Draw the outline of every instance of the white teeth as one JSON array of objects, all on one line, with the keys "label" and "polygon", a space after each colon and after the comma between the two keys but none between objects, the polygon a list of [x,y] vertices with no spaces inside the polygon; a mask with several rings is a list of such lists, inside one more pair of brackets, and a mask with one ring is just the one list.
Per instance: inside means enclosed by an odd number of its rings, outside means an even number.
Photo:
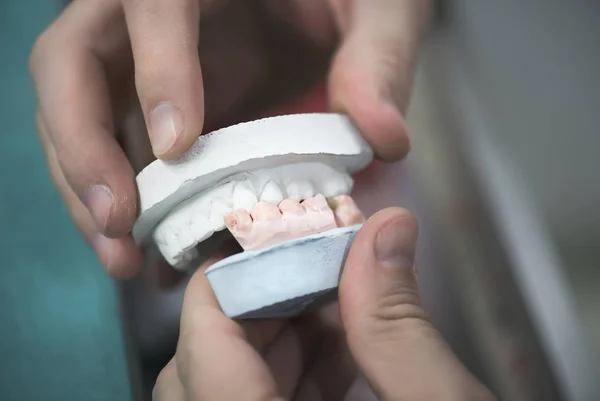
[{"label": "white teeth", "polygon": [[211,203],[210,213],[210,217],[209,221],[211,226],[214,231],[219,231],[225,228],[223,216],[232,210],[225,200],[221,199],[214,199]]},{"label": "white teeth", "polygon": [[352,177],[348,175],[342,175],[342,179],[343,179],[345,185],[343,194],[344,193],[349,193],[351,192],[353,187],[354,181]]},{"label": "white teeth", "polygon": [[164,241],[160,241],[156,240],[156,243],[159,249],[159,250],[167,262],[171,265],[177,264],[177,260],[173,257],[171,249],[172,247]]},{"label": "white teeth", "polygon": [[187,225],[180,229],[177,233],[177,243],[185,249],[189,248],[193,246],[196,240],[195,235],[197,230],[192,230],[193,226]]},{"label": "white teeth", "polygon": [[257,194],[256,196],[254,189],[246,180],[245,182],[237,182],[233,191],[233,210],[239,209],[243,209],[250,210],[255,206],[258,201]]},{"label": "white teeth", "polygon": [[314,196],[314,189],[313,185],[310,181],[306,180],[300,180],[296,181],[293,181],[288,184],[286,190],[289,198],[296,200],[302,200]]},{"label": "white teeth", "polygon": [[208,219],[204,221],[200,223],[202,224],[195,224],[194,227],[197,227],[195,231],[196,239],[195,243],[191,246],[195,246],[198,243],[208,238],[212,235],[213,235],[215,230],[212,229],[209,225]]},{"label": "white teeth", "polygon": [[338,195],[349,192],[349,191],[352,186],[352,181],[349,183],[345,180],[343,175],[337,174],[334,176],[332,176],[323,182],[321,186],[321,193],[326,197],[330,197]]},{"label": "white teeth", "polygon": [[177,243],[185,250],[194,247],[202,237],[206,238],[211,235],[214,231],[210,226],[209,222],[207,218],[203,216],[198,218],[194,220],[194,223],[182,228],[180,232],[180,239]]},{"label": "white teeth", "polygon": [[276,183],[272,181],[268,181],[265,185],[260,196],[260,200],[276,205],[278,205],[283,199],[283,194],[280,188]]},{"label": "white teeth", "polygon": [[[200,222],[205,222],[209,219],[209,215],[206,213],[210,213],[210,209],[208,207],[204,208],[196,207],[190,212],[191,218],[191,223],[192,225],[196,225]],[[199,205],[202,206],[204,205]]]},{"label": "white teeth", "polygon": [[182,268],[197,256],[196,245],[208,238],[216,232],[225,229],[223,218],[230,210],[243,209],[250,211],[255,207],[259,200],[278,206],[285,198],[301,201],[319,194],[328,197],[349,193],[352,189],[353,181],[351,177],[343,172],[327,165],[316,163],[300,163],[280,166],[271,169],[259,170],[244,173],[199,194],[180,204],[155,228],[154,239],[167,262],[177,268]]}]

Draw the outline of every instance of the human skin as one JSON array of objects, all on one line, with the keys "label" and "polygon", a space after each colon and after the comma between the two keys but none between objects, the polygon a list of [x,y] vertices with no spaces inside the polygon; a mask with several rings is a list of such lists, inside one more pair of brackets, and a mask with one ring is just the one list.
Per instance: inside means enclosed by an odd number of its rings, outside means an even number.
[{"label": "human skin", "polygon": [[342,273],[339,290],[339,305],[334,304],[311,315],[293,319],[234,321],[224,315],[203,272],[214,260],[203,265],[190,281],[184,299],[179,340],[176,354],[159,375],[153,394],[153,401],[298,401],[343,400],[357,373],[362,373],[379,399],[383,401],[418,401],[433,400],[456,401],[496,401],[495,397],[465,368],[430,322],[421,305],[416,278],[413,268],[418,228],[416,220],[404,209],[390,208],[378,212],[366,221],[353,242]]},{"label": "human skin", "polygon": [[403,116],[408,103],[418,39],[428,16],[429,0],[264,0],[260,1],[180,0],[88,0],[72,2],[36,42],[30,58],[30,69],[38,96],[37,125],[52,177],[74,221],[109,273],[122,279],[134,275],[142,264],[142,256],[131,235],[131,230],[138,213],[135,173],[157,157],[165,160],[177,157],[205,130],[256,117],[269,108],[291,98],[321,79],[326,79],[330,110],[348,114],[382,161],[394,161],[403,158],[410,148]]},{"label": "human skin", "polygon": [[[208,127],[216,127],[250,119],[326,76],[330,110],[348,114],[382,161],[397,161],[410,150],[404,115],[408,104],[417,44],[430,5],[428,0],[265,0],[228,2],[216,0],[88,0],[73,2],[37,40],[30,58],[30,69],[38,97],[37,126],[53,180],[78,228],[112,276],[130,277],[142,266],[141,254],[130,233],[138,212],[134,174],[157,157],[165,160],[177,157]],[[368,220],[355,239],[342,276],[340,288],[340,316],[334,305],[312,317],[239,323],[224,316],[201,269],[197,271],[186,290],[177,354],[159,376],[153,397],[154,401],[205,400],[341,400],[359,368],[382,400],[494,400],[487,390],[466,371],[431,325],[420,306],[412,266],[417,223],[402,210],[384,210]]]}]

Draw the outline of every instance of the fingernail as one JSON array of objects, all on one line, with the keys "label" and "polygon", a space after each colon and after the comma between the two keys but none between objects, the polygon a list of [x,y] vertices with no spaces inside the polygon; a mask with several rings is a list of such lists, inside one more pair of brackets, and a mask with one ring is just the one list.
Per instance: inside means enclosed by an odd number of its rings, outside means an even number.
[{"label": "fingernail", "polygon": [[183,117],[181,111],[169,103],[161,103],[154,108],[150,115],[150,130],[149,134],[153,150],[156,155],[161,155],[169,151],[172,146],[183,129]]},{"label": "fingernail", "polygon": [[414,263],[416,244],[418,232],[416,221],[414,219],[406,217],[399,217],[386,224],[379,232],[376,237],[375,246],[375,251],[378,259],[382,265],[391,268],[412,268]]},{"label": "fingernail", "polygon": [[84,195],[84,202],[97,225],[103,230],[107,227],[112,208],[114,201],[113,196],[109,188],[103,185],[94,185],[87,189]]}]

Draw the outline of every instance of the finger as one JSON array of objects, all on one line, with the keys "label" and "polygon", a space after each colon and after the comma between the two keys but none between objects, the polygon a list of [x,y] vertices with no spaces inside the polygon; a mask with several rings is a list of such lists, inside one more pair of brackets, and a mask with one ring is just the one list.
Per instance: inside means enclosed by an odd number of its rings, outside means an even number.
[{"label": "finger", "polygon": [[175,358],[172,358],[159,374],[152,392],[152,401],[186,401],[185,393],[178,376]]},{"label": "finger", "polygon": [[[255,348],[260,354],[264,356],[268,349],[277,339],[286,327],[287,321],[283,319],[249,319],[237,322],[244,332],[247,342]],[[233,239],[227,240],[221,244],[213,256],[206,261],[199,267],[198,271],[204,272],[213,264],[220,260],[237,253],[241,252],[242,250],[238,243]],[[212,294],[211,301],[215,301],[220,312],[220,306],[214,295],[211,288],[210,294]],[[195,290],[189,289],[190,292]]]},{"label": "finger", "polygon": [[196,0],[122,0],[134,56],[136,89],[143,109],[154,154],[158,157],[165,159],[176,157],[189,148],[202,131],[204,113],[203,86],[198,52],[200,1]]},{"label": "finger", "polygon": [[[58,162],[68,184],[79,199],[84,203],[91,214],[99,232],[110,237],[120,237],[128,234],[136,217],[137,199],[133,171],[126,157],[115,139],[108,85],[102,63],[95,55],[87,41],[87,36],[78,35],[73,25],[80,23],[73,12],[64,14],[67,19],[49,30],[38,40],[31,56],[31,70],[38,95],[40,107]],[[70,9],[94,6],[96,2],[73,2]]]},{"label": "finger", "polygon": [[[302,347],[308,347],[313,344],[303,344],[301,336],[293,327],[289,326],[277,339],[275,343],[270,347],[265,357],[265,361],[273,375],[274,380],[277,385],[278,391],[282,399],[289,400],[294,393],[298,382],[303,373],[304,359],[306,354]],[[311,343],[315,342],[316,338],[309,338]]]},{"label": "finger", "polygon": [[304,374],[301,383],[294,399],[296,401],[313,401],[318,400],[338,401],[343,401],[356,376],[357,371],[349,351],[346,346],[343,336],[337,335],[328,335],[322,342],[318,353]]},{"label": "finger", "polygon": [[179,340],[177,352],[178,373],[189,399],[228,401],[247,400],[279,400],[277,386],[260,353],[247,342],[246,334],[241,326],[224,315],[202,269],[199,269],[190,280],[184,298]]},{"label": "finger", "polygon": [[264,358],[272,373],[279,390],[279,395],[286,400],[291,400],[306,369],[311,363],[319,349],[319,344],[321,343],[324,332],[322,325],[315,319],[307,317],[295,319],[292,323],[288,325],[276,339],[268,348]]},{"label": "finger", "polygon": [[336,111],[349,114],[372,147],[379,158],[385,161],[393,161],[403,158],[409,150],[409,142],[406,125],[403,115],[408,104],[417,44],[428,6],[429,0],[378,0],[367,2],[360,0],[347,0],[335,1],[331,0],[342,36],[342,44],[334,59],[329,79],[329,92],[331,108]]},{"label": "finger", "polygon": [[47,129],[43,119],[38,112],[36,119],[37,128],[41,143],[46,154],[49,171],[55,186],[62,198],[76,226],[86,241],[91,245],[109,274],[115,277],[123,279],[129,278],[136,274],[141,267],[142,261],[141,253],[130,236],[115,239],[107,238],[99,232],[90,214],[68,184],[59,165],[57,155],[49,138]]},{"label": "finger", "polygon": [[368,220],[358,234],[349,253],[340,284],[340,306],[349,346],[359,367],[379,397],[384,400],[399,399],[413,400],[430,399],[443,399],[454,400],[469,399],[488,400],[492,398],[488,391],[476,381],[456,357],[429,321],[420,303],[416,281],[412,270],[418,229],[416,220],[406,211],[398,208],[390,208],[377,213]]}]

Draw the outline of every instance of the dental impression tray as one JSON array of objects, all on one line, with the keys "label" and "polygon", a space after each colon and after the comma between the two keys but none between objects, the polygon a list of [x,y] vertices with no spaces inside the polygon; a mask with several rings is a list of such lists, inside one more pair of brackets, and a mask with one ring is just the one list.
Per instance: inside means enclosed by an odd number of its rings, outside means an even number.
[{"label": "dental impression tray", "polygon": [[220,241],[232,235],[245,251],[220,261],[207,269],[205,273],[225,313],[232,318],[257,318],[294,316],[321,300],[335,296],[341,269],[350,245],[364,218],[349,195],[353,185],[352,175],[370,163],[373,156],[371,149],[346,116],[335,114],[297,114],[268,118],[227,127],[200,137],[189,150],[177,160],[153,162],[137,175],[141,211],[132,233],[138,242],[154,241],[167,261],[177,269],[195,268],[215,251]]}]

